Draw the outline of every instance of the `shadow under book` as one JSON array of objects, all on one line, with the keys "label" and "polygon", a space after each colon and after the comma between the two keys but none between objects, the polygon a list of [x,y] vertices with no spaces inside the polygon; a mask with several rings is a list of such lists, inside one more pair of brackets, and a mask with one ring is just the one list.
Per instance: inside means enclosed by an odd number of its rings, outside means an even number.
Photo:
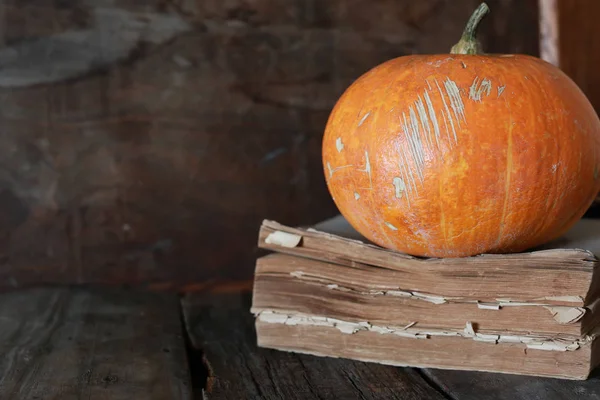
[{"label": "shadow under book", "polygon": [[585,380],[598,363],[600,311],[596,307],[600,293],[596,254],[600,254],[600,220],[582,220],[560,240],[530,252],[506,255],[483,255],[474,257],[447,259],[427,259],[408,256],[373,245],[359,235],[342,217],[338,216],[308,229],[288,227],[272,221],[263,221],[259,235],[259,247],[273,252],[257,260],[251,313],[255,314],[258,346],[268,348],[324,356],[345,358],[392,365],[495,372]]}]

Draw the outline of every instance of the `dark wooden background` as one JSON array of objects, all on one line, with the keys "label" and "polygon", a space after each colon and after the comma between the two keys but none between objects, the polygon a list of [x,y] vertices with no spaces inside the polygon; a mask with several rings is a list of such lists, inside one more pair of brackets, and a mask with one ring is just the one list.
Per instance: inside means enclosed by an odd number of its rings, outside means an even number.
[{"label": "dark wooden background", "polygon": [[[459,37],[464,24],[478,0],[122,0],[1,0],[0,5],[0,290],[42,283],[120,283],[149,285],[158,289],[191,289],[222,281],[241,281],[252,278],[258,225],[264,217],[288,224],[309,224],[337,213],[324,184],[320,158],[321,135],[331,107],[347,85],[368,69],[387,59],[407,54],[446,52]],[[489,0],[492,11],[480,32],[486,51],[538,54],[538,0]]]}]

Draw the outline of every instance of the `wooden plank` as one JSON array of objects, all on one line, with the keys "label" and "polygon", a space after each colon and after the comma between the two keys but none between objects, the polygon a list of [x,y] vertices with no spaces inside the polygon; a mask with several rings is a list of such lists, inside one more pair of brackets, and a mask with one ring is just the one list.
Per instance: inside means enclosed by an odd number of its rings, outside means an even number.
[{"label": "wooden plank", "polygon": [[600,61],[600,32],[597,28],[597,22],[594,16],[600,14],[600,2],[593,0],[539,0],[540,12],[540,27],[541,57],[561,68],[566,74],[570,76],[588,97],[593,106],[600,112],[600,78],[597,72],[597,66]]},{"label": "wooden plank", "polygon": [[0,399],[96,399],[127,400],[132,399],[183,400],[191,398],[191,387],[182,335],[179,303],[176,296],[141,293],[120,290],[62,289],[34,289],[0,295]]},{"label": "wooden plank", "polygon": [[502,400],[575,400],[583,399],[588,400],[600,400],[600,383],[598,379],[598,370],[587,381],[567,381],[559,379],[545,378],[537,378],[522,376],[497,374],[478,372],[466,372],[428,369],[423,371],[432,382],[448,393],[450,398],[464,400],[485,400],[489,399]]},{"label": "wooden plank", "polygon": [[406,368],[397,368],[332,358],[321,358],[257,348],[253,318],[250,312],[250,294],[196,294],[186,296],[182,302],[186,323],[194,346],[203,350],[209,374],[205,395],[206,399],[240,399],[244,398],[279,399],[427,399],[436,400],[445,398],[436,389],[430,386],[417,370]]}]

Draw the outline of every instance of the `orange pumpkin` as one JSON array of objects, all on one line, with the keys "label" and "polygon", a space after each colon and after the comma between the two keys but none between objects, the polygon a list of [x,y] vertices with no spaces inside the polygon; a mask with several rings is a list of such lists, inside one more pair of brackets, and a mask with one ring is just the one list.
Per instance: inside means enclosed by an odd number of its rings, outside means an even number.
[{"label": "orange pumpkin", "polygon": [[565,233],[585,212],[600,189],[600,121],[590,103],[574,82],[557,68],[537,58],[524,55],[481,55],[474,37],[476,26],[489,9],[483,3],[471,17],[460,41],[449,54],[404,56],[386,62],[365,73],[344,92],[332,111],[324,133],[322,152],[324,171],[328,189],[339,210],[354,228],[378,245],[417,256],[438,257],[457,257],[488,253],[519,252],[545,243]]}]

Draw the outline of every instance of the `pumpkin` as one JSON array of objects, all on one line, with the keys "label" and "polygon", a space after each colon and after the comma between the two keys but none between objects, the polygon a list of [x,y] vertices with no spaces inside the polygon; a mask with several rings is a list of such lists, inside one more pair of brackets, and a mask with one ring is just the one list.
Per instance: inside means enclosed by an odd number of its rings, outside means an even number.
[{"label": "pumpkin", "polygon": [[373,243],[389,249],[422,257],[463,257],[486,253],[515,253],[544,244],[562,235],[582,217],[600,189],[600,121],[589,101],[575,83],[556,67],[534,56],[483,54],[475,38],[476,27],[489,10],[484,2],[471,16],[460,40],[448,54],[403,56],[384,62],[362,75],[347,88],[333,107],[325,128],[322,145],[322,160],[327,187],[339,211],[356,230]]}]

